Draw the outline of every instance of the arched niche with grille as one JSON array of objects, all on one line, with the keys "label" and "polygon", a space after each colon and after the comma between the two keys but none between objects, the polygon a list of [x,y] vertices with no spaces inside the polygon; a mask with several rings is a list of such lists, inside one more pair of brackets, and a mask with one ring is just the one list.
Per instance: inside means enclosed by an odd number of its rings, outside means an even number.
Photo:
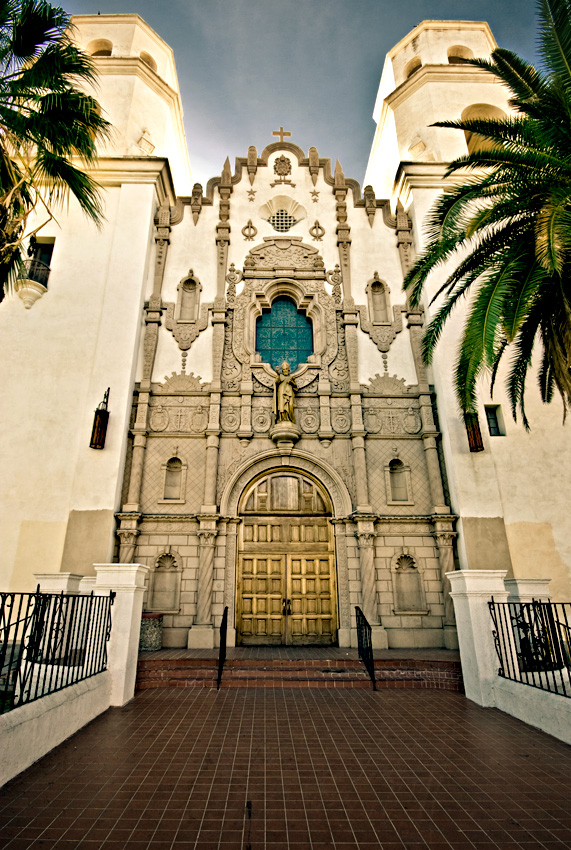
[{"label": "arched niche with grille", "polygon": [[392,557],[391,564],[393,590],[394,614],[428,614],[427,609],[423,578],[418,564],[413,557],[405,551]]},{"label": "arched niche with grille", "polygon": [[390,309],[389,289],[385,282],[379,279],[378,272],[375,272],[373,279],[369,281],[366,287],[366,292],[368,301],[369,317],[372,324],[391,324]]},{"label": "arched niche with grille", "polygon": [[404,70],[404,74],[405,80],[411,77],[415,73],[422,67],[422,63],[420,57],[415,57],[409,61]]},{"label": "arched niche with grille", "polygon": [[469,60],[474,58],[474,53],[471,49],[461,45],[455,45],[448,48],[447,52],[448,62],[450,64],[464,64]]},{"label": "arched niche with grille", "polygon": [[[498,107],[490,104],[482,103],[478,103],[470,106],[463,110],[461,117],[462,121],[481,119],[489,119],[502,120],[508,117],[506,113]],[[468,152],[472,153],[479,150],[489,150],[493,148],[494,143],[490,140],[483,136],[466,130],[464,131]]]},{"label": "arched niche with grille", "polygon": [[284,195],[278,195],[271,199],[259,208],[259,214],[262,219],[268,221],[277,232],[287,232],[296,224],[306,218],[307,214],[306,209],[291,197]]},{"label": "arched niche with grille", "polygon": [[175,316],[175,320],[178,324],[191,323],[196,323],[199,315],[200,301],[200,295],[203,288],[191,269],[188,275],[179,282],[177,289],[177,299]]},{"label": "arched niche with grille", "polygon": [[394,457],[385,468],[385,477],[387,505],[414,505],[412,490],[411,473],[409,466],[404,464],[400,458]]},{"label": "arched niche with grille", "polygon": [[162,553],[156,558],[153,571],[151,573],[149,583],[149,595],[148,610],[156,612],[167,613],[178,612],[180,607],[181,570],[177,556],[169,550]]},{"label": "arched niche with grille", "polygon": [[159,502],[162,503],[185,503],[187,466],[183,463],[179,457],[173,455],[161,468],[163,475],[163,495]]}]

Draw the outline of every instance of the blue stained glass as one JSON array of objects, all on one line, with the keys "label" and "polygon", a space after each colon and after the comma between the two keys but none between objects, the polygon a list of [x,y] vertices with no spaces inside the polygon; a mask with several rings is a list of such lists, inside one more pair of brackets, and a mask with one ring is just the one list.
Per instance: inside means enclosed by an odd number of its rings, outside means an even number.
[{"label": "blue stained glass", "polygon": [[263,361],[269,363],[276,370],[285,361],[289,362],[292,372],[296,370],[300,364],[304,363],[313,352],[313,334],[311,321],[302,311],[298,311],[296,305],[290,298],[283,296],[275,299],[270,310],[264,311],[262,316],[257,319],[256,336],[256,350],[261,356]]}]

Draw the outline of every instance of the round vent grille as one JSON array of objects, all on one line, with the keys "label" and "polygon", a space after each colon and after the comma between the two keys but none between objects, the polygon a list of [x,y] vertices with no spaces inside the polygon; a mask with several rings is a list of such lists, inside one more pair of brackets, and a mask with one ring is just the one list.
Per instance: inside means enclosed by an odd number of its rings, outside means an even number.
[{"label": "round vent grille", "polygon": [[270,223],[277,232],[286,232],[296,223],[296,219],[284,209],[280,209],[268,219]]}]

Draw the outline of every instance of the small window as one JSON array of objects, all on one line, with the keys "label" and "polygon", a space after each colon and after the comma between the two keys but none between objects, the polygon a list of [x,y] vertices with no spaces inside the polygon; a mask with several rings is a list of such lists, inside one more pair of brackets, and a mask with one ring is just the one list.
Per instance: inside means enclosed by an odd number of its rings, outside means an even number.
[{"label": "small window", "polygon": [[[497,107],[489,104],[481,103],[471,105],[462,112],[461,119],[463,121],[480,119],[489,120],[502,120],[507,118],[506,112]],[[493,150],[494,146],[494,142],[487,138],[476,133],[467,130],[464,131],[468,152],[473,153],[477,151]]]},{"label": "small window", "polygon": [[196,317],[196,284],[193,280],[188,280],[183,283],[181,288],[180,309],[180,321],[194,321]]},{"label": "small window", "polygon": [[296,219],[284,209],[280,209],[269,218],[269,222],[277,232],[287,232],[296,223]]},{"label": "small window", "polygon": [[499,405],[486,405],[485,410],[489,432],[490,436],[505,436],[505,432],[502,413]]},{"label": "small window", "polygon": [[449,48],[447,52],[448,56],[448,61],[450,65],[466,64],[470,59],[474,58],[474,54],[472,50],[460,45],[456,45]]}]

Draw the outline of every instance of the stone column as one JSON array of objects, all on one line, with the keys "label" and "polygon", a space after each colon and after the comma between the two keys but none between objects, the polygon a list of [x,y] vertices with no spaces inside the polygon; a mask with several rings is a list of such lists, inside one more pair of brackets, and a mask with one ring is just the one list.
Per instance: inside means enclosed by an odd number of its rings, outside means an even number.
[{"label": "stone column", "polygon": [[454,606],[450,594],[450,585],[447,574],[455,570],[453,547],[453,541],[457,535],[449,529],[445,530],[437,530],[434,534],[437,542],[440,568],[440,573],[444,603],[444,616],[443,623],[445,647],[449,649],[458,649],[458,642],[454,612]]},{"label": "stone column", "polygon": [[94,564],[97,580],[94,591],[98,595],[107,595],[112,590],[117,594],[111,610],[112,629],[108,647],[108,667],[111,677],[111,694],[110,705],[115,706],[123,706],[134,697],[143,598],[145,589],[145,579],[150,567],[137,564]]},{"label": "stone column", "polygon": [[482,706],[495,706],[494,686],[497,681],[499,662],[494,643],[493,626],[488,604],[492,597],[496,602],[505,603],[509,595],[504,586],[505,570],[494,571],[458,570],[447,574],[452,588],[451,594],[454,604],[465,691],[467,697]]},{"label": "stone column", "polygon": [[357,511],[370,512],[367,472],[365,450],[365,437],[364,433],[352,434],[352,443],[356,485],[357,503]]},{"label": "stone column", "polygon": [[359,544],[359,551],[361,578],[361,593],[362,599],[361,608],[364,614],[372,628],[372,642],[374,648],[388,648],[388,640],[385,630],[379,623],[376,586],[376,573],[374,559],[374,544],[375,536],[374,531],[373,518],[358,519],[358,527],[357,536]]},{"label": "stone column", "polygon": [[138,523],[142,514],[135,512],[130,513],[121,513],[117,515],[120,525],[117,532],[120,541],[119,558],[119,562],[124,564],[133,562],[135,551],[137,538],[139,534]]},{"label": "stone column", "polygon": [[216,486],[218,463],[219,444],[220,440],[217,432],[213,433],[207,432],[206,443],[206,461],[205,480],[204,503],[202,507],[202,513],[216,513]]},{"label": "stone column", "polygon": [[218,515],[199,516],[200,526],[198,531],[199,541],[198,585],[197,596],[197,610],[195,622],[189,631],[187,647],[192,648],[203,648],[212,649],[215,644],[212,610],[214,571],[214,559],[217,531]]},{"label": "stone column", "polygon": [[144,461],[145,452],[147,437],[145,433],[136,433],[134,439],[132,459],[130,477],[127,503],[123,507],[123,511],[127,513],[139,512],[140,508],[140,498]]}]

